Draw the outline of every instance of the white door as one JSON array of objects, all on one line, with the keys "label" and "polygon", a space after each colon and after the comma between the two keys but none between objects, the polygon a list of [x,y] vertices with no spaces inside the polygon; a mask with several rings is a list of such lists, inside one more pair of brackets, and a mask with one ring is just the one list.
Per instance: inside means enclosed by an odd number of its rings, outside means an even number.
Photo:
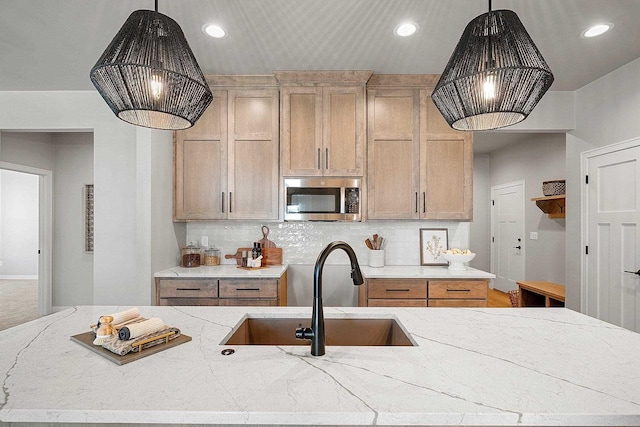
[{"label": "white door", "polygon": [[586,274],[583,283],[583,313],[640,333],[640,275],[632,274],[640,269],[640,146],[636,146],[588,157],[587,166],[588,182],[585,178],[586,228],[586,246],[585,250]]},{"label": "white door", "polygon": [[493,287],[504,292],[517,289],[516,281],[524,280],[524,181],[520,181],[491,187],[492,207],[491,211],[492,223],[492,239],[491,246],[492,250],[491,259],[492,271],[496,276],[493,282]]}]

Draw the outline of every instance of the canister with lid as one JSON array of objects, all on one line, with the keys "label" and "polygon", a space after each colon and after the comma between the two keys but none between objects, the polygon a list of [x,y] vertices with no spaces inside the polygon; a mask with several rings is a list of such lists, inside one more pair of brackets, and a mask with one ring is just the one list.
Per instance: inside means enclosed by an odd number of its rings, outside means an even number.
[{"label": "canister with lid", "polygon": [[182,264],[181,262],[182,267],[196,267],[200,266],[200,252],[199,248],[194,245],[191,241],[188,246],[182,248]]},{"label": "canister with lid", "polygon": [[212,266],[219,265],[220,263],[220,251],[212,245],[205,251],[204,260],[204,264],[207,266]]}]

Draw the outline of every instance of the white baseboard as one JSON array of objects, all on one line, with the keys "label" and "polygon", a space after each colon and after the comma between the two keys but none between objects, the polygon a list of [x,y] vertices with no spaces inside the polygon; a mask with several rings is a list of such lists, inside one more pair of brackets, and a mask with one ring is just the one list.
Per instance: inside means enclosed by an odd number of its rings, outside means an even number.
[{"label": "white baseboard", "polygon": [[38,279],[38,275],[0,275],[0,279],[7,280],[36,280]]},{"label": "white baseboard", "polygon": [[72,306],[53,306],[52,309],[52,313],[54,313],[65,310],[71,307]]}]

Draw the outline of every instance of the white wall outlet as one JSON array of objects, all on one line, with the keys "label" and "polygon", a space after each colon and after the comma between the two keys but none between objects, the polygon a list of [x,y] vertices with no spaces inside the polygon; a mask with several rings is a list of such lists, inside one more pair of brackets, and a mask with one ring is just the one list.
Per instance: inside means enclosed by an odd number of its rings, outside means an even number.
[{"label": "white wall outlet", "polygon": [[530,232],[530,240],[538,240],[538,232]]},{"label": "white wall outlet", "polygon": [[208,236],[201,236],[201,247],[203,247],[208,248],[209,244],[208,240]]}]

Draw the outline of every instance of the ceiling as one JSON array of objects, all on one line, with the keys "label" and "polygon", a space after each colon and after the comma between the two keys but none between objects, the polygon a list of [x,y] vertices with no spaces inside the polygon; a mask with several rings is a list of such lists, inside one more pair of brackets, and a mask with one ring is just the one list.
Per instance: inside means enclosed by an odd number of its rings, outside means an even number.
[{"label": "ceiling", "polygon": [[[268,74],[275,70],[371,70],[377,73],[417,74],[438,74],[443,70],[467,23],[476,16],[487,11],[488,2],[483,0],[159,0],[159,11],[171,17],[180,24],[204,74]],[[138,9],[154,9],[153,0],[0,0],[0,90],[93,90],[88,72],[131,12]],[[493,0],[493,9],[511,9],[517,13],[556,76],[551,90],[560,91],[575,90],[640,56],[640,0]],[[589,25],[602,21],[614,23],[614,29],[599,38],[585,39],[579,35]],[[404,20],[412,20],[419,25],[419,32],[410,38],[399,38],[393,35],[393,28]],[[230,34],[224,39],[214,39],[205,35],[200,28],[210,22],[222,25]]]}]

